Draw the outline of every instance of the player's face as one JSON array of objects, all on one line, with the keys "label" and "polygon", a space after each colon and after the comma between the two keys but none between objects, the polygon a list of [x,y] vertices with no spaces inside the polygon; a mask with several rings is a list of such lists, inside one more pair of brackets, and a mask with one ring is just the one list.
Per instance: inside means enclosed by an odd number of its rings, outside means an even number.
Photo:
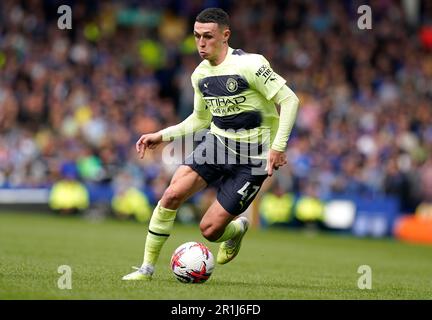
[{"label": "player's face", "polygon": [[229,37],[230,31],[227,29],[223,29],[219,27],[217,23],[205,23],[195,22],[194,29],[194,33],[196,45],[199,53],[202,58],[210,61],[211,62],[218,62],[220,54],[223,52],[223,49]]}]

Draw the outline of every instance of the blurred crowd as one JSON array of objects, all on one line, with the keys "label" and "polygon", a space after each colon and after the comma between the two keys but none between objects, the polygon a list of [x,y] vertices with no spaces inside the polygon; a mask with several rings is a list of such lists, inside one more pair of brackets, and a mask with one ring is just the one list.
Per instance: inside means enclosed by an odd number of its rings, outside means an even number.
[{"label": "blurred crowd", "polygon": [[[175,168],[161,161],[161,148],[146,154],[144,160],[138,160],[134,145],[139,136],[178,123],[192,112],[193,94],[189,76],[200,61],[192,35],[193,22],[197,14],[207,6],[223,7],[231,16],[231,47],[262,54],[270,61],[274,70],[284,77],[301,101],[297,121],[287,149],[288,163],[274,178],[277,188],[297,194],[310,194],[323,199],[337,192],[370,196],[394,196],[399,200],[402,212],[413,212],[421,202],[432,202],[432,1],[421,1],[417,16],[409,16],[402,1],[379,0],[368,2],[372,9],[372,29],[360,30],[357,25],[359,1],[244,1],[216,0],[108,1],[2,0],[0,4],[0,187],[49,186],[64,178],[77,179],[85,184],[110,186],[117,193],[133,188],[144,190],[150,203],[154,205],[169,182]],[[57,7],[68,3],[72,9],[72,29],[59,30]],[[205,194],[198,201],[205,202],[211,195]]]}]

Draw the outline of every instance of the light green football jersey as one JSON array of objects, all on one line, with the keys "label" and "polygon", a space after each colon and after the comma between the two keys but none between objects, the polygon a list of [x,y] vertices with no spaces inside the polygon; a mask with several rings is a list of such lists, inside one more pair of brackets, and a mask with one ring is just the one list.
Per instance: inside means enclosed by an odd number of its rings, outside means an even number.
[{"label": "light green football jersey", "polygon": [[242,50],[229,48],[225,60],[217,66],[212,66],[207,60],[203,60],[194,71],[191,78],[195,94],[202,99],[195,99],[194,110],[203,116],[209,112],[212,117],[210,131],[218,136],[246,143],[266,142],[271,146],[279,126],[279,115],[272,99],[287,81],[273,71],[269,63],[262,55],[246,53]]}]

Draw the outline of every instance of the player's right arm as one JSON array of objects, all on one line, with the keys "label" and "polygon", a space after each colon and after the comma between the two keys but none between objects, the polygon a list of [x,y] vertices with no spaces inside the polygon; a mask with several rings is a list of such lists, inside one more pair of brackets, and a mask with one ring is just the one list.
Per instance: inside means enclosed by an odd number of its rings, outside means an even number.
[{"label": "player's right arm", "polygon": [[136,144],[136,149],[142,159],[147,148],[153,149],[162,142],[166,141],[170,141],[174,139],[197,131],[209,127],[211,120],[211,115],[209,111],[206,107],[205,102],[199,90],[194,76],[192,76],[192,85],[194,89],[194,109],[191,115],[179,124],[164,129],[156,133],[146,134],[142,135]]}]

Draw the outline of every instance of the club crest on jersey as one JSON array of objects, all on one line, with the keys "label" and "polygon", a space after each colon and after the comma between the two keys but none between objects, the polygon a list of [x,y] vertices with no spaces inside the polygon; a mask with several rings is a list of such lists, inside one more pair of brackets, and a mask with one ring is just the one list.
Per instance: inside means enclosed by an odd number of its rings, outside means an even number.
[{"label": "club crest on jersey", "polygon": [[231,78],[228,78],[226,85],[226,89],[230,92],[232,93],[237,91],[238,87],[238,83],[235,79]]}]

